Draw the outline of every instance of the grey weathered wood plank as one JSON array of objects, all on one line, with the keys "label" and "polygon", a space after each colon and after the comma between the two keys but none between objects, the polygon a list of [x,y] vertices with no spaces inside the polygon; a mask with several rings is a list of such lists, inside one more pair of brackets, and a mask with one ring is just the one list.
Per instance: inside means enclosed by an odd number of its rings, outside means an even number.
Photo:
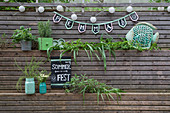
[{"label": "grey weathered wood plank", "polygon": [[[140,90],[138,89],[144,90],[142,89],[146,90],[147,88],[147,90],[151,89],[154,90],[152,89],[159,90],[164,89],[165,90],[169,90],[170,89],[170,85],[165,84],[153,85],[155,84],[152,85],[148,84],[144,85],[134,84],[107,84],[110,86],[116,88],[123,89],[124,90],[129,89],[133,90],[131,89],[135,90],[136,89]],[[7,90],[12,89],[12,90],[16,89],[15,85],[11,85],[7,86],[9,85],[5,85],[2,87],[0,87],[0,90]],[[51,85],[47,85],[47,89],[49,90],[53,90],[51,88]],[[22,89],[24,90],[25,89],[23,85]],[[38,89],[38,85],[37,84],[36,89]]]},{"label": "grey weathered wood plank", "polygon": [[[23,13],[18,12],[20,11],[0,11],[1,12],[0,15],[1,16],[27,16],[31,17],[37,15],[35,16],[43,17],[47,17],[52,16],[54,15],[53,11],[46,11],[42,13],[41,14],[33,11],[34,12],[29,12],[27,11]],[[169,15],[170,14],[166,11],[137,11],[138,15],[141,16],[158,16],[162,17],[163,16],[168,17]],[[89,15],[94,15],[100,11],[87,11],[84,13],[80,12],[76,12],[76,14],[77,14],[84,17],[87,16],[89,17]],[[116,16],[123,16],[127,14],[129,14],[125,11],[116,11],[113,15]],[[108,17],[112,15],[110,15],[108,14],[111,14],[107,11],[103,11],[105,12],[102,12],[99,16],[107,15]],[[66,16],[69,16],[73,13],[71,12],[61,12],[59,13]]]},{"label": "grey weathered wood plank", "polygon": [[[6,24],[11,25],[20,25],[18,24],[25,25],[38,25],[36,24],[40,21],[37,20],[35,21],[0,21],[0,25],[8,25]],[[152,24],[156,26],[158,25],[159,26],[169,26],[170,24],[168,21],[160,21],[162,22],[158,21],[147,21],[147,22]],[[137,24],[133,22],[128,19],[127,21],[128,25],[132,25],[130,26]],[[55,25],[64,25],[65,23],[65,21],[62,21],[59,23]],[[97,23],[106,22],[104,21],[97,21]],[[118,25],[117,22],[114,22],[113,25]],[[52,24],[53,24],[52,20],[51,23]],[[74,24],[77,25],[79,24]],[[142,22],[141,20],[140,22]]]},{"label": "grey weathered wood plank", "polygon": [[[135,85],[133,84],[140,85],[148,85],[146,84],[153,85],[161,85],[159,84],[163,85],[170,84],[170,81],[167,79],[161,80],[157,79],[159,80],[155,79],[157,80],[151,80],[143,79],[145,80],[137,79],[139,80],[131,79],[133,80],[129,79],[130,80],[126,79],[114,80],[115,79],[108,80],[102,79],[104,80],[99,80],[97,81],[105,83],[109,85],[113,84],[116,85],[120,84],[121,85],[127,85],[125,84],[130,85]],[[15,86],[16,84],[17,81],[12,81],[12,80],[10,81],[6,81],[4,80],[0,82],[0,85],[2,85],[1,88],[2,90],[3,86],[7,86],[6,87],[8,86],[11,87],[11,88]],[[48,79],[46,82],[47,85],[50,85],[51,83],[52,82]],[[24,85],[24,82],[21,84]],[[14,86],[12,86],[13,84]]]},{"label": "grey weathered wood plank", "polygon": [[[151,93],[170,93],[170,90],[166,89],[167,90],[157,89],[125,89],[123,90],[129,93],[146,93],[144,92]],[[7,89],[9,90],[2,89],[4,90],[0,90],[0,93],[25,93],[25,91],[24,90],[20,91],[18,91],[15,89]],[[51,90],[47,90],[47,93],[65,93],[65,91],[64,90],[60,90],[52,89],[53,90],[49,89]],[[40,93],[39,92],[36,88],[36,93]]]},{"label": "grey weathered wood plank", "polygon": [[[115,51],[116,55],[116,56],[123,57],[127,57],[131,56],[132,57],[131,60],[133,60],[133,57],[139,57],[137,58],[143,57],[152,58],[154,58],[152,59],[157,58],[161,60],[161,57],[169,58],[170,54],[169,50],[159,50],[149,51],[145,51],[141,52],[136,50],[117,50]],[[46,51],[33,50],[31,51],[24,51],[26,52],[19,50],[1,50],[0,52],[0,56],[7,57],[19,57],[23,56],[21,57],[27,57],[25,56],[30,57],[34,56],[37,57],[47,57],[46,52]],[[83,58],[81,59],[87,58],[87,53],[86,55],[85,51],[81,50],[80,49],[78,57]],[[63,51],[55,50],[54,50],[51,55],[61,55],[59,54]],[[109,56],[109,54],[110,53],[106,52],[106,56]],[[71,55],[73,54],[67,53],[64,55]],[[111,60],[114,60],[114,58],[111,58]],[[110,58],[108,57],[107,57],[108,59]],[[95,56],[94,54],[93,56]]]},{"label": "grey weathered wood plank", "polygon": [[[34,16],[29,15],[31,16],[19,16],[15,15],[13,16],[0,16],[0,21],[5,21],[3,20],[10,21],[33,21],[31,20],[38,21],[45,21],[49,20],[52,21],[52,16],[53,16],[52,14],[50,18],[49,15],[44,15],[45,17],[38,16],[38,14],[36,17]],[[150,15],[152,16],[141,16],[139,20],[140,21],[152,21],[150,20],[155,21],[169,21],[170,19],[170,17],[161,17]],[[102,20],[106,21],[110,21],[115,20],[123,16],[122,14],[122,16],[118,15],[114,15],[110,16],[112,15],[108,16],[110,15],[101,15],[97,17],[98,22],[99,21],[104,21]],[[90,17],[88,16],[79,16],[77,20],[78,21],[85,21],[89,20]],[[69,15],[68,18],[70,18]],[[106,16],[108,17],[106,18],[105,16]],[[129,18],[126,19],[129,20]],[[64,18],[63,20],[65,20]]]},{"label": "grey weathered wood plank", "polygon": [[[157,62],[153,60],[149,61],[142,62],[144,61],[137,61],[139,62],[135,61],[131,62],[127,61],[129,62],[125,61],[121,62],[122,61],[117,61],[116,63],[112,62],[107,62],[107,65],[110,66],[131,66],[129,65],[134,66],[170,66],[170,62],[164,61],[157,61]],[[93,66],[99,65],[97,66],[103,66],[103,63],[101,62],[95,61],[94,60],[92,64],[91,61],[87,62],[89,61],[84,62],[86,61],[83,62],[79,61],[77,62],[77,66],[83,65],[84,66],[90,66],[88,65]],[[0,65],[0,66],[7,67],[14,67],[15,65],[13,59],[11,63],[11,61],[2,61]],[[23,60],[21,60],[16,63],[20,66],[23,66],[27,63]],[[49,67],[51,65],[49,62],[45,64],[40,64],[40,66],[45,67]],[[76,65],[74,61],[71,62],[72,65]],[[1,62],[1,58],[0,60]],[[28,61],[30,61],[29,59]]]},{"label": "grey weathered wood plank", "polygon": [[[140,73],[135,75],[134,72],[131,72],[131,73],[127,71],[126,72],[128,74],[123,74],[119,73],[121,74],[117,74],[118,72],[114,75],[112,74],[116,72],[111,71],[109,75],[109,71],[107,74],[102,73],[102,70],[100,73],[94,72],[91,73],[95,73],[97,74],[90,75],[92,74],[88,74],[91,72],[86,71],[87,72],[83,72],[77,71],[78,72],[72,71],[72,75],[73,77],[75,73],[79,74],[86,73],[89,78],[93,78],[100,81],[101,80],[113,80],[111,79],[116,80],[169,80],[170,78],[170,77],[167,73],[167,76],[166,74],[162,75],[161,74],[157,75],[152,72],[146,72],[144,73],[149,73],[148,75],[146,74],[140,74]],[[20,76],[21,76],[21,72],[11,72],[14,74],[7,73],[6,71],[6,74],[1,74],[0,78],[1,78],[0,80],[3,81],[17,81]],[[122,71],[122,73],[124,72],[125,73],[125,71]],[[132,74],[132,75],[129,74],[133,73]],[[153,73],[152,77],[151,75]],[[49,77],[48,80],[50,79]],[[104,79],[103,77],[104,75]],[[2,76],[3,75],[5,76]]]},{"label": "grey weathered wood plank", "polygon": [[[165,113],[165,111],[159,111],[161,110],[157,111],[149,111],[151,110],[147,111],[135,110],[132,111],[132,110],[127,111],[126,109],[125,111],[123,110],[119,111],[121,110],[108,110],[110,111],[106,110],[108,111],[102,111],[102,113],[126,113],[124,112],[129,113]],[[77,111],[72,110],[74,111],[57,111],[57,113],[77,113],[75,112],[80,113],[101,113],[101,111],[92,111],[94,110],[90,111],[81,111],[75,110]],[[41,111],[34,111],[34,113],[49,113],[49,111],[43,111],[45,110]],[[17,111],[17,113],[32,113],[32,111]],[[9,111],[0,111],[0,113],[9,113]],[[16,111],[10,111],[10,113],[16,113]],[[56,113],[56,111],[50,111],[50,113]]]},{"label": "grey weathered wood plank", "polygon": [[[111,65],[113,66],[107,66],[106,72],[107,71],[113,71],[111,70],[118,71],[131,71],[129,70],[136,71],[155,71],[153,70],[162,71],[170,71],[170,70],[169,66],[117,66]],[[79,67],[81,66],[80,64],[80,66],[72,65],[72,70],[79,71],[77,70],[90,71],[95,71],[99,70],[104,71],[104,69],[103,65],[97,66],[92,65],[91,67],[91,65],[83,66],[82,64],[83,67]],[[16,67],[0,67],[0,71],[15,71],[19,69]],[[49,70],[52,68],[49,66],[44,68],[47,70]],[[23,68],[24,70],[24,67]]]},{"label": "grey weathered wood plank", "polygon": [[[126,7],[130,5],[136,7],[159,7],[163,6],[165,7],[170,6],[170,3],[132,3],[134,4],[128,3],[70,3],[72,4],[66,3],[20,3],[23,5],[27,7],[36,7],[40,6],[49,7],[57,7],[55,6],[60,5],[70,7],[114,7],[112,6],[117,7]],[[20,6],[20,4],[16,3],[3,3],[1,2],[0,6],[11,6],[15,7],[16,6]]]},{"label": "grey weathered wood plank", "polygon": [[[0,30],[13,30],[14,32],[15,29],[19,29],[20,25],[9,25],[11,26],[5,25],[1,25],[0,28]],[[58,29],[62,30],[64,30],[62,29],[66,30],[65,26],[57,24],[51,24],[52,31],[53,30],[60,30]],[[127,26],[123,29],[121,28],[117,25],[115,25],[114,28],[114,30],[129,30],[134,26],[129,25]],[[155,26],[160,30],[170,30],[170,28],[167,26]],[[31,27],[32,30],[37,30],[38,28],[38,27],[34,25],[34,26],[25,25],[24,27]],[[78,30],[76,29],[78,28],[76,24],[75,26],[73,26],[72,30]],[[92,26],[87,26],[87,30],[88,28],[90,31],[91,27]],[[94,38],[94,35],[85,35],[87,36],[91,36],[92,37],[93,36]],[[105,27],[101,27],[101,30],[105,29],[103,28]],[[161,35],[160,38],[164,36],[165,36],[165,35]],[[170,37],[168,36],[166,34],[166,38],[167,37]],[[109,33],[111,34],[109,35],[115,35],[113,34]]]},{"label": "grey weathered wood plank", "polygon": [[170,107],[168,106],[115,106],[117,107],[113,106],[85,106],[87,107],[81,106],[67,106],[69,107],[57,106],[54,107],[50,106],[44,106],[40,107],[34,106],[21,106],[23,107],[17,106],[0,106],[0,110],[4,110],[11,111],[15,110],[18,111],[22,110],[29,111],[36,110],[41,111],[45,110],[50,111],[64,111],[62,110],[66,111],[70,111],[74,110],[75,111],[77,110],[82,111],[86,110],[87,111],[91,111],[91,110],[95,111],[99,111],[104,110],[104,111],[111,110],[151,110],[155,111],[155,110],[159,111],[160,110],[169,111],[170,109]]},{"label": "grey weathered wood plank", "polygon": [[[2,101],[9,100],[7,101],[12,100],[18,100],[22,101],[24,98],[24,100],[35,101],[39,100],[40,101],[46,100],[50,101],[54,100],[59,101],[70,101],[68,100],[74,101],[78,101],[83,100],[82,95],[78,94],[74,94],[70,93],[69,94],[61,93],[48,93],[44,95],[38,94],[37,94],[30,96],[25,95],[27,94],[21,93],[0,93],[0,98],[1,96],[0,100]],[[168,101],[170,100],[169,95],[170,97],[170,93],[123,93],[122,96],[122,101],[131,101],[133,100],[138,101],[142,100],[143,101],[162,101],[160,100],[164,101]],[[88,101],[96,101],[96,94],[88,93],[85,96],[85,100]],[[107,100],[105,96],[104,98]],[[115,96],[115,94],[112,95]],[[5,97],[9,96],[8,97],[8,98]]]},{"label": "grey weathered wood plank", "polygon": [[[61,35],[62,34],[68,35],[69,34],[74,36],[76,33],[78,36],[79,33],[77,29],[69,30],[67,30],[63,25],[63,30],[56,30],[52,31],[53,36],[54,35],[59,34]],[[114,34],[124,34],[128,33],[129,30],[125,29],[127,30],[121,30],[115,29],[111,32]],[[14,32],[14,30],[0,30],[1,35],[3,33],[13,34]],[[159,34],[165,34],[163,35],[168,34],[170,35],[170,32],[169,34],[170,30],[157,30],[157,32],[161,33]],[[88,35],[92,34],[91,28],[90,30],[89,28],[86,32],[85,34],[84,32],[84,35],[88,34]],[[33,34],[37,34],[38,32],[38,30],[33,30],[31,31]],[[104,28],[99,30],[101,31],[99,32],[103,33],[106,32]]]},{"label": "grey weathered wood plank", "polygon": [[[97,101],[85,101],[83,104],[83,101],[51,101],[53,102],[49,101],[0,101],[0,105],[3,106],[17,106],[15,105],[20,106],[46,106],[44,105],[49,106],[80,106],[85,105],[83,106],[99,105],[118,105],[117,102],[113,101],[114,102],[110,101],[101,102],[103,101],[101,101],[98,105]],[[170,101],[162,101],[164,102],[158,101],[119,101],[119,105],[136,105],[140,106],[138,105],[145,106],[149,105],[152,106],[159,105],[166,106],[170,105]]]},{"label": "grey weathered wood plank", "polygon": [[[123,57],[117,55],[116,58],[116,63],[115,65],[119,63],[120,62],[125,62],[123,63],[128,62],[126,63],[130,62],[129,63],[133,61],[134,62],[140,62],[138,63],[145,62],[150,62],[148,61],[157,62],[168,62],[170,61],[170,57],[165,56],[164,58],[164,56],[160,56],[156,57],[157,56],[152,57],[150,56],[146,57],[142,56],[144,57],[140,56],[142,57],[137,56],[133,57],[134,56],[129,57],[128,55]],[[25,60],[30,61],[32,56],[23,56],[23,59],[21,56],[21,58],[18,56],[14,56],[16,55],[12,56],[12,54],[10,58],[9,56],[4,57],[0,57],[0,61],[3,62],[5,60],[7,62],[14,62],[14,59],[18,60],[16,61],[19,62],[23,62],[27,61]],[[89,60],[89,57],[88,59],[86,55],[83,56],[82,54],[82,57],[77,57],[77,62],[87,62],[91,63],[91,60]],[[45,61],[47,59],[46,56],[42,57],[40,57],[36,55],[34,56],[38,58],[37,59],[39,58]],[[114,58],[111,58],[111,59],[107,57],[107,62],[110,63],[108,62],[114,63],[113,60],[114,62]],[[93,59],[92,63],[93,62],[99,62],[97,58],[96,60],[96,57],[92,57],[92,61]],[[57,56],[59,56],[58,54]],[[73,60],[72,62],[74,62]],[[101,61],[100,63],[102,63]]]}]

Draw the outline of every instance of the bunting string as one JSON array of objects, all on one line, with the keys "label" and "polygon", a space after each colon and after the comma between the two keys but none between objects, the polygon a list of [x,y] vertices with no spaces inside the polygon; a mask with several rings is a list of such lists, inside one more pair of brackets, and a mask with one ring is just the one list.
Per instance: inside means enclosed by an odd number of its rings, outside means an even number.
[{"label": "bunting string", "polygon": [[118,19],[106,22],[100,23],[87,23],[73,20],[62,15],[57,12],[54,12],[53,21],[54,23],[58,23],[60,22],[62,18],[66,19],[66,21],[65,25],[66,29],[71,29],[74,25],[74,23],[78,23],[79,24],[78,29],[79,32],[82,33],[86,31],[86,25],[88,25],[92,26],[92,32],[95,34],[99,33],[100,29],[100,25],[104,25],[105,29],[107,32],[111,32],[113,30],[113,26],[112,23],[117,22],[118,22],[118,25],[123,28],[126,27],[127,23],[126,21],[126,17],[131,17],[129,18],[133,21],[137,21],[139,18],[138,14],[135,11],[127,15],[125,15],[125,16]]}]

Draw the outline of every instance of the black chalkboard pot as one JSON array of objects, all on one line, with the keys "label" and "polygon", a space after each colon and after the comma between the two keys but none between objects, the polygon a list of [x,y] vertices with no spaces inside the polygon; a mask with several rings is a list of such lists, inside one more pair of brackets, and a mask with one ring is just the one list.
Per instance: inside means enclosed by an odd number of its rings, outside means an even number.
[{"label": "black chalkboard pot", "polygon": [[32,45],[32,41],[27,41],[23,40],[19,43],[21,43],[21,50],[26,51],[32,50],[31,49]]}]

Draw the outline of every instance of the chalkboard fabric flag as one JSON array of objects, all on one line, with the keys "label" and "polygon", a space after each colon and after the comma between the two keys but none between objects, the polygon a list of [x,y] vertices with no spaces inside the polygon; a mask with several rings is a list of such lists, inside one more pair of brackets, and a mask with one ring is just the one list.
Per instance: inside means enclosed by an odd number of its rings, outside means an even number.
[{"label": "chalkboard fabric flag", "polygon": [[113,26],[112,23],[107,23],[109,24],[105,24],[105,29],[107,32],[111,32],[113,30]]},{"label": "chalkboard fabric flag", "polygon": [[62,87],[66,84],[65,83],[70,81],[71,79],[71,57],[63,56],[61,60],[59,57],[51,57],[51,88],[64,88]]},{"label": "chalkboard fabric flag", "polygon": [[133,21],[137,21],[139,18],[138,14],[136,12],[134,13],[130,15],[129,15],[131,20]]},{"label": "chalkboard fabric flag", "polygon": [[74,21],[70,20],[67,20],[65,24],[65,26],[67,29],[71,29],[73,27]]},{"label": "chalkboard fabric flag", "polygon": [[123,18],[118,21],[119,26],[123,28],[126,27],[127,23],[125,18]]},{"label": "chalkboard fabric flag", "polygon": [[65,25],[66,29],[71,29],[73,27],[74,23],[80,24],[78,25],[78,29],[79,33],[84,33],[86,30],[86,26],[88,25],[92,26],[91,29],[94,34],[100,33],[99,32],[100,30],[100,26],[103,25],[104,25],[106,31],[108,32],[112,32],[113,28],[113,27],[112,23],[117,22],[118,22],[118,25],[123,28],[126,27],[127,23],[126,21],[126,17],[131,17],[129,18],[133,21],[137,21],[139,18],[138,14],[135,12],[129,13],[131,14],[125,15],[125,16],[118,19],[107,22],[101,23],[87,23],[74,20],[68,18],[62,15],[57,12],[53,12],[55,13],[53,18],[53,22],[56,23],[61,22],[59,21],[63,18],[67,20],[66,21]]},{"label": "chalkboard fabric flag", "polygon": [[95,34],[99,33],[100,29],[100,25],[92,25],[92,32]]},{"label": "chalkboard fabric flag", "polygon": [[62,18],[60,15],[56,14],[53,16],[53,22],[55,23],[59,23]]},{"label": "chalkboard fabric flag", "polygon": [[79,32],[82,33],[86,31],[86,24],[79,24],[78,29]]}]

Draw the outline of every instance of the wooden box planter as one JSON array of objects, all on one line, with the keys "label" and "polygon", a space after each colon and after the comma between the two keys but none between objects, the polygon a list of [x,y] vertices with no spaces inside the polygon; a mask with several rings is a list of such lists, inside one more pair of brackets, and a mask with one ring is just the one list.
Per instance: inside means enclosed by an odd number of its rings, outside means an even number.
[{"label": "wooden box planter", "polygon": [[53,46],[53,38],[38,38],[38,42],[39,50],[46,50],[50,47]]}]

